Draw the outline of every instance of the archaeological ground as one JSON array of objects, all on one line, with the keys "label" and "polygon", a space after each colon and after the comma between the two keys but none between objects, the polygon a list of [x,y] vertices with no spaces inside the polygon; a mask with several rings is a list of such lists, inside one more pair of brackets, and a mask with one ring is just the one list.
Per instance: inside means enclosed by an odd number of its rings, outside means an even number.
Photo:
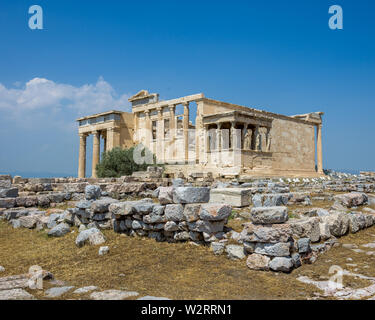
[{"label": "archaeological ground", "polygon": [[29,179],[4,175],[0,179],[0,299],[329,299],[372,299],[375,295],[375,177],[368,172],[358,176],[333,174],[317,178],[290,178],[216,179],[204,177],[166,178],[159,169],[150,166],[150,170],[119,178],[73,178]]}]

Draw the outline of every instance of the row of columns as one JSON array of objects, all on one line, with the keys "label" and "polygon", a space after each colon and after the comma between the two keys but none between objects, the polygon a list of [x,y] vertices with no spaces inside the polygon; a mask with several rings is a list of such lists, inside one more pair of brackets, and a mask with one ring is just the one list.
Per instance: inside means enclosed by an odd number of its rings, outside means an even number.
[{"label": "row of columns", "polygon": [[83,133],[79,134],[80,138],[79,154],[78,177],[83,179],[86,175],[86,155],[87,139],[88,135],[93,134],[93,143],[92,166],[92,170],[91,174],[93,178],[97,178],[96,167],[98,163],[99,165],[100,159],[100,137],[102,136],[104,140],[104,144],[103,151],[107,151],[113,148],[113,143],[107,143],[107,139],[110,138],[109,142],[113,141],[113,136],[116,129],[115,128],[111,128],[106,130],[94,131],[90,133]]},{"label": "row of columns", "polygon": [[[184,154],[185,162],[189,161],[188,160],[189,154],[189,138],[188,134],[189,124],[189,102],[187,102],[182,104],[184,108],[183,119],[183,128],[184,150]],[[164,150],[162,149],[161,142],[163,138],[164,132],[164,126],[163,122],[164,120],[161,107],[156,109],[158,113],[157,122],[156,153],[156,157],[158,158],[162,157],[162,153]],[[176,105],[168,106],[169,110],[169,114],[170,124],[169,131],[170,143],[174,143],[176,135],[176,115],[175,113]],[[146,125],[146,144],[149,148],[151,144],[152,130],[152,121],[150,115],[150,110],[144,110],[145,115]],[[135,127],[135,131],[136,133],[139,127],[138,121],[138,117],[136,114]]]}]

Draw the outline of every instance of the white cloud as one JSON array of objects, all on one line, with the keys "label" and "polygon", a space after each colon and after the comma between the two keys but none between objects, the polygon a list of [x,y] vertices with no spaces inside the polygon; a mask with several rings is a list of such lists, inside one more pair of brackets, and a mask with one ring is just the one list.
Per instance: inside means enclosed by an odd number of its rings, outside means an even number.
[{"label": "white cloud", "polygon": [[34,78],[27,82],[23,88],[7,88],[0,83],[0,113],[9,112],[18,114],[22,112],[43,110],[45,112],[49,109],[54,112],[64,109],[69,109],[77,116],[85,115],[113,109],[119,109],[125,111],[129,111],[129,104],[127,100],[130,95],[126,94],[118,95],[109,83],[100,77],[95,84],[86,84],[80,87],[76,87],[69,84],[62,84],[43,78]]}]

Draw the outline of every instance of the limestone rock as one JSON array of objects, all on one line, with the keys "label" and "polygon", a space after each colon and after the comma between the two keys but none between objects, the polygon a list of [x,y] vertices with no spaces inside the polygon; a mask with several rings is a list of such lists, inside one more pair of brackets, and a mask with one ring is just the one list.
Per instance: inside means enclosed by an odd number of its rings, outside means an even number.
[{"label": "limestone rock", "polygon": [[254,253],[250,255],[249,255],[247,259],[246,264],[247,265],[249,269],[254,270],[268,271],[269,270],[269,266],[270,258],[260,254]]},{"label": "limestone rock", "polygon": [[299,238],[297,242],[298,252],[301,253],[307,253],[311,251],[310,244],[310,238]]},{"label": "limestone rock", "polygon": [[87,185],[85,188],[85,199],[88,200],[94,200],[98,199],[101,195],[101,190],[100,186],[96,185]]},{"label": "limestone rock", "polygon": [[277,243],[256,243],[254,252],[260,254],[269,256],[280,257],[290,256],[290,243],[288,242],[281,242]]},{"label": "limestone rock", "polygon": [[0,188],[0,198],[5,198],[9,197],[10,198],[14,198],[18,197],[18,188],[14,188],[15,187],[11,188]]},{"label": "limestone rock", "polygon": [[211,249],[215,255],[220,255],[224,253],[225,247],[225,243],[221,242],[211,242],[211,246],[210,244]]},{"label": "limestone rock", "polygon": [[118,201],[118,200],[110,198],[108,198],[104,199],[96,200],[91,203],[90,210],[94,213],[101,213],[108,212],[109,210],[109,206],[113,203],[119,202]]},{"label": "limestone rock", "polygon": [[219,232],[223,231],[224,225],[224,221],[213,221],[199,220],[194,222],[188,223],[189,230],[197,232],[204,232],[210,234],[218,233]]},{"label": "limestone rock", "polygon": [[90,228],[79,233],[77,237],[75,242],[78,247],[81,247],[87,243],[91,245],[97,245],[101,244],[105,242],[105,238],[104,236],[99,229],[95,228]]},{"label": "limestone rock", "polygon": [[368,202],[368,198],[366,194],[365,193],[355,192],[350,192],[352,193],[341,194],[334,197],[335,202],[333,206],[334,208],[339,210],[343,208],[350,208],[360,206],[365,204]]},{"label": "limestone rock", "polygon": [[193,222],[199,220],[199,215],[201,208],[201,204],[186,204],[183,211],[184,219],[188,222]]},{"label": "limestone rock", "polygon": [[331,238],[331,236],[329,224],[325,223],[319,223],[320,235],[321,240],[326,240],[330,238]]},{"label": "limestone rock", "polygon": [[272,260],[269,264],[269,268],[274,271],[277,271],[288,272],[292,270],[294,265],[293,266],[293,262],[291,258],[283,257],[276,257],[272,259]]},{"label": "limestone rock", "polygon": [[210,203],[221,203],[229,205],[235,207],[240,207],[249,206],[251,202],[251,189],[239,188],[215,188],[210,190]]},{"label": "limestone rock", "polygon": [[184,211],[182,204],[167,204],[164,211],[167,219],[173,221],[180,221],[184,220],[183,210]]},{"label": "limestone rock", "polygon": [[186,241],[190,239],[190,235],[189,232],[185,231],[181,231],[183,232],[176,232],[174,235],[174,240],[179,241]]},{"label": "limestone rock", "polygon": [[296,219],[288,221],[292,230],[294,236],[298,238],[310,238],[311,242],[318,242],[320,239],[320,227],[319,229],[320,218],[314,217],[316,218],[310,218]]},{"label": "limestone rock", "polygon": [[232,211],[232,210],[231,206],[223,204],[218,204],[210,203],[208,204],[202,204],[201,207],[199,215],[200,219],[205,220],[211,221],[215,221],[226,220],[230,215]]},{"label": "limestone rock", "polygon": [[167,221],[164,226],[164,230],[167,231],[174,232],[172,231],[177,231],[179,229],[177,224],[175,223],[177,222],[171,221]]},{"label": "limestone rock", "polygon": [[301,256],[297,253],[293,253],[291,257],[293,265],[294,265],[294,268],[297,268],[301,266],[302,264],[300,257]]},{"label": "limestone rock", "polygon": [[94,200],[81,200],[76,204],[76,208],[83,209],[88,209],[90,208],[93,201]]},{"label": "limestone rock", "polygon": [[139,300],[171,300],[171,299],[164,297],[147,296],[146,296],[136,299]]},{"label": "limestone rock", "polygon": [[228,258],[235,260],[236,259],[244,259],[245,257],[244,247],[240,245],[227,245],[225,248]]},{"label": "limestone rock", "polygon": [[137,292],[131,291],[111,290],[104,290],[106,291],[99,292],[95,292],[91,293],[90,298],[94,300],[122,300],[126,299],[130,297],[138,296],[140,294]]},{"label": "limestone rock", "polygon": [[34,300],[35,298],[30,294],[24,290],[20,288],[15,288],[17,289],[4,290],[0,290],[0,300]]},{"label": "limestone rock", "polygon": [[70,228],[68,224],[64,223],[60,223],[54,227],[48,232],[48,236],[56,237],[60,237],[65,235],[66,234],[70,232]]},{"label": "limestone rock", "polygon": [[109,251],[109,247],[107,246],[101,246],[99,249],[98,255],[99,254],[101,256],[107,254]]},{"label": "limestone rock", "polygon": [[251,209],[250,217],[251,221],[255,224],[277,224],[286,222],[288,220],[288,216],[287,207],[277,206],[275,207],[256,207]]},{"label": "limestone rock", "polygon": [[205,203],[209,202],[210,194],[210,188],[206,187],[177,187],[173,189],[173,202],[176,203]]},{"label": "limestone rock", "polygon": [[13,208],[15,206],[16,202],[15,198],[0,198],[0,208]]},{"label": "limestone rock", "polygon": [[251,223],[246,223],[243,230],[240,234],[240,241],[255,242],[273,243],[282,242],[287,242],[291,241],[292,235],[292,231],[290,225],[286,224],[278,224],[266,226],[260,225],[255,225]]},{"label": "limestone rock", "polygon": [[334,236],[339,237],[344,235],[348,232],[349,226],[349,215],[345,213],[337,212],[333,212],[335,213],[332,213],[328,216],[322,218],[323,222],[328,224],[330,229],[330,233]]},{"label": "limestone rock", "polygon": [[170,204],[174,203],[173,202],[173,187],[159,187],[159,190],[158,199],[161,205]]},{"label": "limestone rock", "polygon": [[82,294],[87,293],[91,291],[97,290],[99,288],[95,286],[88,286],[80,288],[79,288],[72,292],[75,294]]},{"label": "limestone rock", "polygon": [[69,291],[75,287],[73,286],[65,286],[61,287],[53,287],[45,291],[46,297],[51,298],[56,298],[61,296]]},{"label": "limestone rock", "polygon": [[38,216],[34,215],[30,215],[32,216],[23,216],[18,219],[20,223],[21,227],[31,229],[35,228],[38,221]]}]

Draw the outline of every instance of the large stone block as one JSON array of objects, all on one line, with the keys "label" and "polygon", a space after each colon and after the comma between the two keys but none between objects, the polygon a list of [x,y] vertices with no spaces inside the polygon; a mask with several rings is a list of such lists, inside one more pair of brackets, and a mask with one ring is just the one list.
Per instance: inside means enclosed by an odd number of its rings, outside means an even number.
[{"label": "large stone block", "polygon": [[276,207],[256,207],[251,209],[250,217],[251,221],[255,224],[278,224],[286,222],[288,219],[288,212],[286,207],[278,206],[280,207],[274,206]]},{"label": "large stone block", "polygon": [[335,202],[333,206],[333,208],[337,210],[341,210],[346,208],[350,208],[360,206],[365,204],[368,202],[368,198],[366,194],[365,193],[355,192],[350,192],[352,193],[341,194],[334,197]]},{"label": "large stone block", "polygon": [[182,221],[184,220],[184,216],[183,213],[184,209],[182,205],[180,204],[167,204],[164,211],[166,216],[167,220],[176,221]]},{"label": "large stone block", "polygon": [[10,197],[14,198],[18,197],[18,188],[3,188],[5,189],[0,189],[0,198],[5,198]]},{"label": "large stone block", "polygon": [[285,257],[290,256],[290,246],[291,248],[290,242],[280,242],[278,243],[258,243],[256,244],[254,252],[260,254],[277,257]]},{"label": "large stone block", "polygon": [[314,217],[312,218],[295,219],[287,222],[290,226],[294,236],[298,238],[310,238],[311,242],[318,242],[320,239],[320,229],[319,225],[320,221],[320,218]]},{"label": "large stone block", "polygon": [[37,215],[34,215],[30,216],[22,216],[18,219],[21,227],[26,228],[32,229],[36,227],[38,221],[38,217]]},{"label": "large stone block", "polygon": [[70,228],[68,224],[64,223],[60,223],[54,227],[48,232],[48,236],[59,237],[60,237],[70,232]]},{"label": "large stone block", "polygon": [[87,243],[91,244],[92,245],[98,245],[104,243],[106,239],[99,229],[95,228],[91,228],[80,232],[80,233],[77,237],[75,242],[78,247],[81,247]]},{"label": "large stone block", "polygon": [[240,259],[244,259],[245,257],[244,247],[240,245],[227,245],[225,248],[228,258],[235,260]]},{"label": "large stone block", "polygon": [[15,198],[0,198],[0,208],[12,208],[14,207],[16,203]]},{"label": "large stone block", "polygon": [[257,225],[249,223],[244,224],[244,228],[240,234],[239,241],[254,242],[272,243],[283,242],[287,242],[292,241],[292,231],[290,225],[286,224],[277,224],[266,226],[261,225]]},{"label": "large stone block", "polygon": [[349,228],[349,214],[348,214],[341,212],[334,212],[327,216],[321,218],[323,222],[328,224],[330,229],[330,232],[333,236],[340,237],[344,235],[348,232]]},{"label": "large stone block", "polygon": [[157,188],[159,189],[158,199],[161,205],[169,204],[172,204],[173,202],[173,187],[161,187]]},{"label": "large stone block", "polygon": [[38,206],[41,207],[45,207],[43,208],[49,207],[50,203],[50,199],[49,199],[48,195],[39,195],[37,196],[38,202]]},{"label": "large stone block", "polygon": [[210,203],[222,203],[230,205],[234,207],[240,207],[249,206],[251,203],[251,189],[239,188],[218,188],[214,189],[211,189],[210,194]]},{"label": "large stone block", "polygon": [[186,204],[184,208],[184,213],[183,211],[184,216],[184,220],[185,220],[188,222],[193,222],[199,220],[199,215],[201,208],[201,204]]},{"label": "large stone block", "polygon": [[127,216],[135,214],[139,214],[144,215],[148,214],[152,212],[154,207],[158,205],[152,202],[152,200],[148,199],[142,199],[144,200],[135,201],[131,201],[119,202],[111,203],[108,209],[111,213],[115,214],[118,219],[121,216]]},{"label": "large stone block", "polygon": [[201,207],[199,215],[202,220],[217,221],[223,220],[227,220],[231,213],[232,209],[230,205],[209,203],[210,204],[202,204]]},{"label": "large stone block", "polygon": [[3,214],[8,221],[14,219],[18,219],[19,217],[26,216],[29,214],[29,210],[24,208],[9,208],[3,212]]},{"label": "large stone block", "polygon": [[85,188],[85,196],[86,200],[94,200],[98,199],[101,195],[101,190],[100,186],[96,185],[87,185]]},{"label": "large stone block", "polygon": [[118,200],[110,198],[108,198],[104,199],[96,200],[91,203],[90,210],[94,213],[101,213],[108,212],[109,210],[109,206],[114,203],[118,202]]},{"label": "large stone block", "polygon": [[86,182],[83,182],[79,183],[65,183],[64,186],[64,191],[72,193],[84,193],[85,191],[85,187],[89,184]]},{"label": "large stone block", "polygon": [[253,206],[256,207],[262,207],[262,206],[266,207],[283,206],[287,205],[288,201],[291,196],[290,194],[284,194],[286,193],[281,194],[272,193],[268,194],[255,194],[252,198]]},{"label": "large stone block", "polygon": [[38,205],[38,200],[36,196],[23,196],[21,197],[17,197],[16,200],[16,206],[21,207],[33,207]]},{"label": "large stone block", "polygon": [[291,258],[283,257],[276,257],[272,259],[272,260],[269,264],[269,268],[274,271],[277,271],[288,272],[292,270],[294,265],[292,260]]},{"label": "large stone block", "polygon": [[262,255],[260,254],[254,253],[250,255],[249,255],[247,259],[246,263],[249,269],[254,270],[267,271],[269,270],[269,266],[270,258],[267,256]]},{"label": "large stone block", "polygon": [[210,196],[210,188],[206,187],[177,187],[173,189],[173,202],[176,203],[180,203],[184,204],[189,203],[205,203],[209,202]]},{"label": "large stone block", "polygon": [[197,221],[188,223],[189,230],[196,232],[204,232],[208,234],[212,234],[217,233],[223,231],[224,225],[224,221],[215,221],[199,220]]}]

